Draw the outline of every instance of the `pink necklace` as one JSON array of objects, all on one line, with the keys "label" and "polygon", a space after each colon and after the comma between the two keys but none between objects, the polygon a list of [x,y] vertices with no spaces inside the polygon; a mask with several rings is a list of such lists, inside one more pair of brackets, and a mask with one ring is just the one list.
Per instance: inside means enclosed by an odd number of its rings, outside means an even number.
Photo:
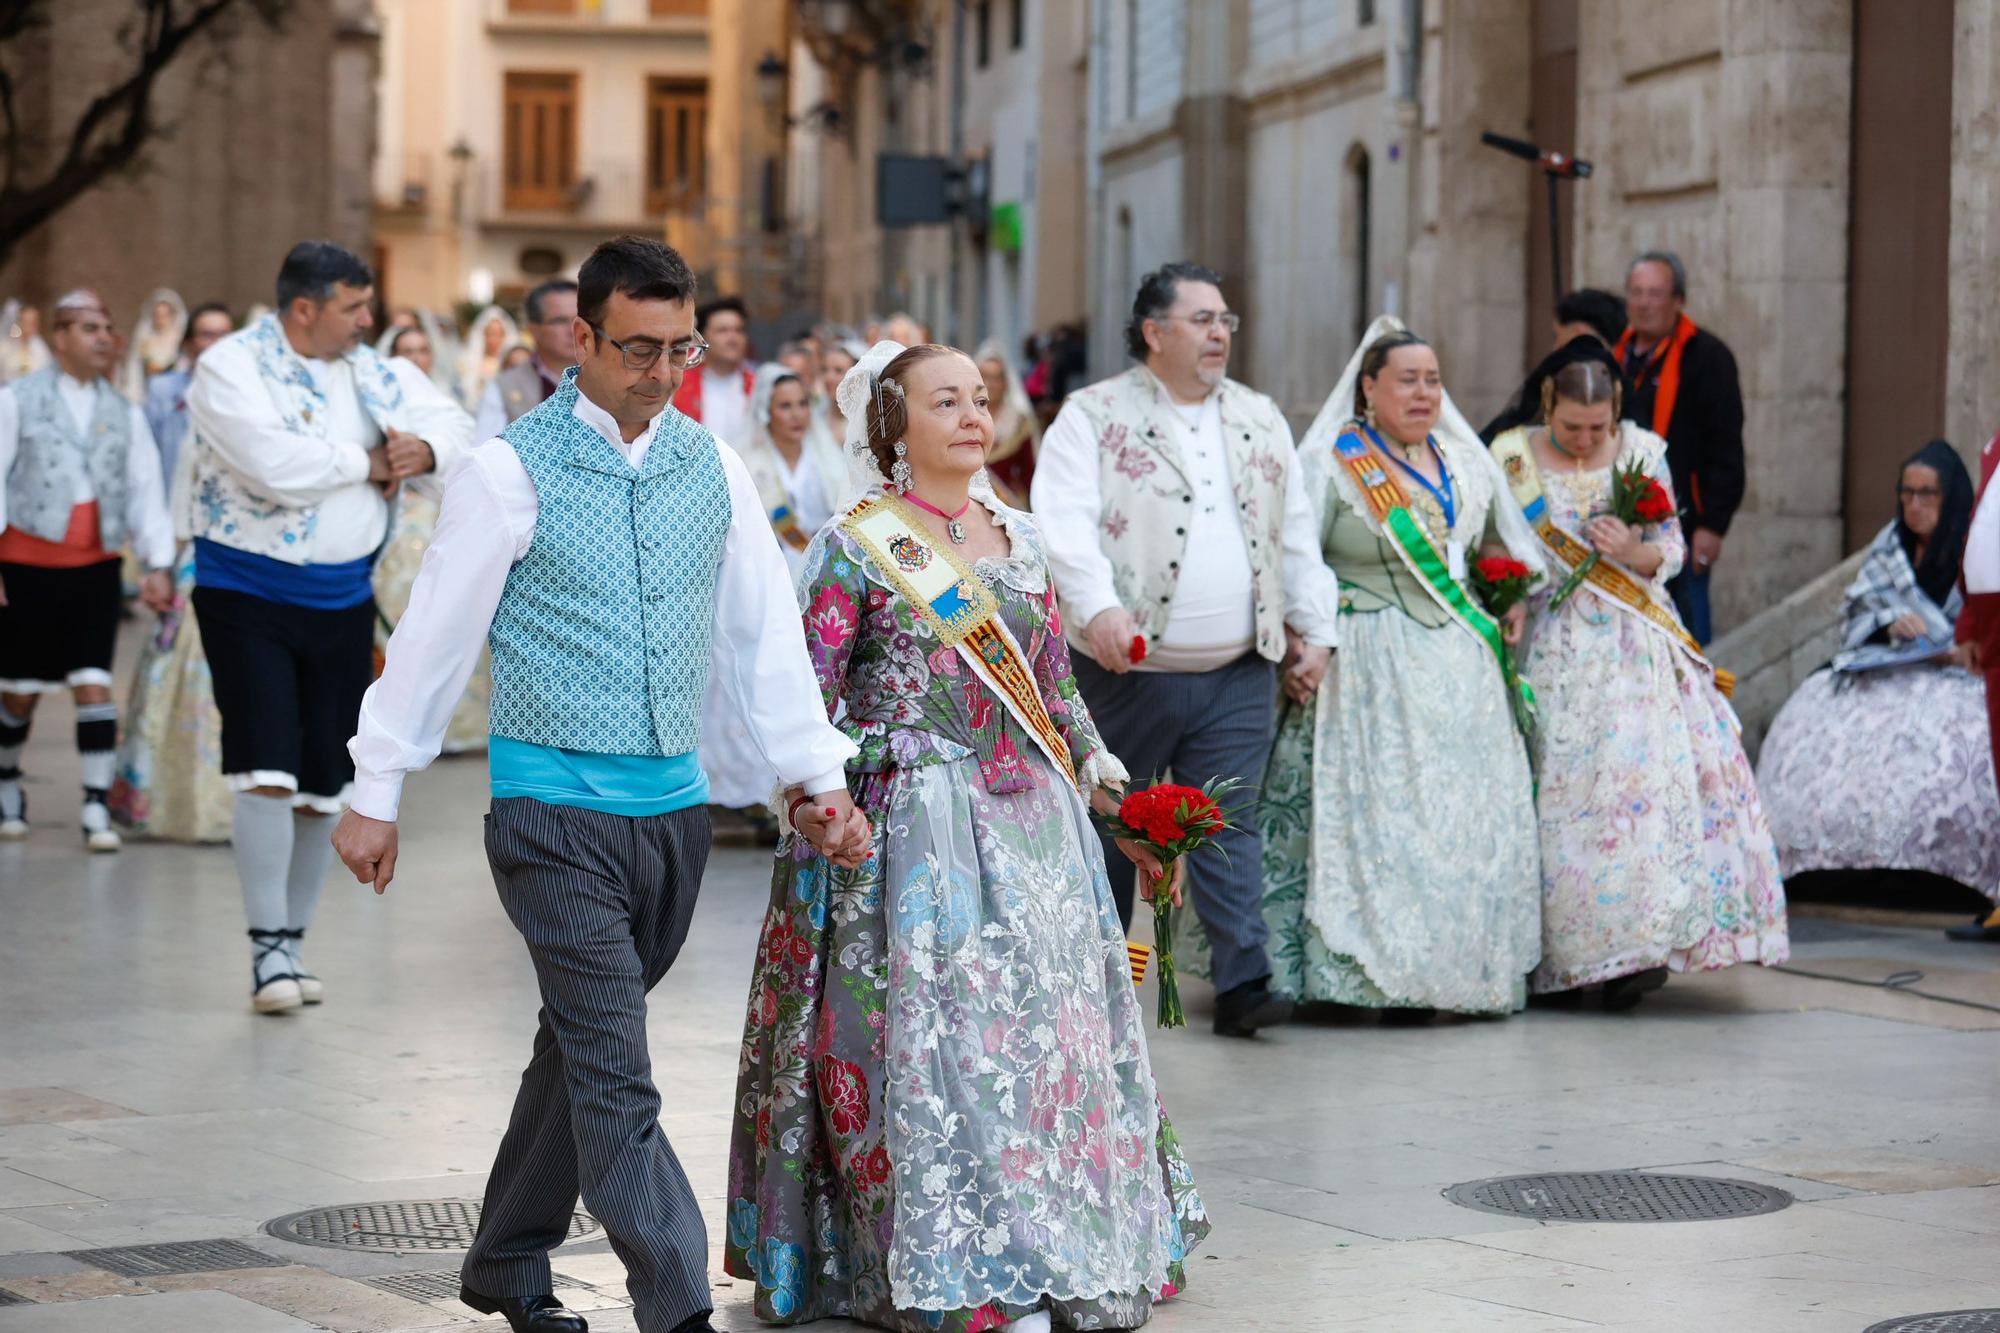
[{"label": "pink necklace", "polygon": [[946,520],[947,533],[953,545],[963,545],[966,540],[966,534],[960,521],[970,507],[971,501],[969,497],[956,513],[948,513],[924,500],[908,489],[901,492],[903,498],[923,510]]}]

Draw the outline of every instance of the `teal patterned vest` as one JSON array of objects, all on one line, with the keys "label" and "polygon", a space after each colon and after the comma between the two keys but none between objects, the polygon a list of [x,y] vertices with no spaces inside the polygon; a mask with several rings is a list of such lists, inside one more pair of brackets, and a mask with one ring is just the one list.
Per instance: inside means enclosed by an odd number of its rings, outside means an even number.
[{"label": "teal patterned vest", "polygon": [[490,633],[493,661],[492,734],[533,744],[606,754],[672,756],[697,750],[710,660],[715,591],[732,512],[728,484],[713,436],[670,406],[636,471],[610,442],[573,414],[577,395],[574,368],[551,397],[503,431],[537,490],[538,516],[531,548],[510,572]]}]

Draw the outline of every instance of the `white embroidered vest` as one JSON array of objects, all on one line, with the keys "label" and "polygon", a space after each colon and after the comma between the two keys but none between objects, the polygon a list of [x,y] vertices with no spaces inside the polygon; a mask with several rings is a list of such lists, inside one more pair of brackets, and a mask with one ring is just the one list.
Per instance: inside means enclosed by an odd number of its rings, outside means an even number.
[{"label": "white embroidered vest", "polygon": [[[1178,440],[1180,422],[1156,375],[1142,365],[1073,393],[1066,401],[1087,418],[1098,443],[1101,500],[1100,545],[1113,566],[1115,590],[1143,633],[1155,637],[1167,626],[1183,560],[1203,558],[1186,547],[1195,495]],[[1226,379],[1216,392],[1231,481],[1252,567],[1257,652],[1275,663],[1284,653],[1282,560],[1284,500],[1288,470],[1295,465],[1288,426],[1274,401],[1235,381]]]},{"label": "white embroidered vest", "polygon": [[[204,445],[197,431],[191,441],[190,535],[294,565],[310,564],[319,506],[286,504],[262,495]],[[291,347],[276,316],[268,315],[229,337],[250,346],[261,380],[288,431],[327,439],[330,417],[328,405],[299,354]],[[402,423],[403,389],[375,349],[361,344],[346,354],[365,411],[380,429]]]}]

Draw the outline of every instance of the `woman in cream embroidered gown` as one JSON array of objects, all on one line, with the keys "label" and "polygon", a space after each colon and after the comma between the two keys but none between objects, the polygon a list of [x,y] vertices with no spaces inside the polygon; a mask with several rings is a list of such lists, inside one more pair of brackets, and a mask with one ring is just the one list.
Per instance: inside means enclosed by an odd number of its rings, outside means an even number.
[{"label": "woman in cream embroidered gown", "polygon": [[[1554,611],[1547,609],[1562,570],[1538,591],[1525,670],[1540,704],[1534,742],[1543,873],[1542,960],[1530,984],[1537,993],[1566,991],[1602,981],[1607,1007],[1628,1007],[1675,972],[1709,971],[1741,962],[1781,963],[1788,955],[1785,903],[1776,849],[1740,737],[1740,724],[1706,663],[1697,661],[1668,634],[1585,583]],[[1511,431],[1495,441],[1495,452],[1535,467],[1553,525],[1643,582],[1653,604],[1678,627],[1665,586],[1684,559],[1685,544],[1678,518],[1634,529],[1610,516],[1614,469],[1636,464],[1671,493],[1664,440],[1630,422],[1617,422],[1614,377],[1597,362],[1579,362],[1559,370],[1545,394],[1545,425]]]},{"label": "woman in cream embroidered gown", "polygon": [[1540,873],[1528,759],[1499,664],[1487,643],[1456,621],[1403,561],[1334,449],[1337,440],[1372,415],[1385,448],[1373,446],[1376,464],[1395,477],[1434,546],[1466,556],[1503,545],[1538,569],[1531,532],[1509,504],[1499,471],[1442,389],[1434,353],[1391,318],[1378,319],[1300,447],[1303,478],[1321,510],[1323,555],[1341,582],[1340,646],[1316,696],[1284,700],[1260,806],[1273,985],[1303,999],[1393,1010],[1504,1014],[1524,1005],[1526,977],[1538,961]]},{"label": "woman in cream embroidered gown", "polygon": [[488,306],[473,320],[462,349],[459,382],[462,404],[468,412],[476,413],[487,383],[501,371],[507,351],[520,343],[518,326],[511,316],[498,306]]},{"label": "woman in cream embroidered gown", "polygon": [[727,1206],[726,1271],[755,1282],[758,1317],[782,1325],[841,1315],[900,1331],[1136,1327],[1182,1282],[1183,1258],[1208,1225],[1155,1089],[1120,924],[1081,788],[1101,805],[1125,774],[1100,740],[1074,685],[1045,557],[1033,523],[975,479],[990,429],[976,368],[953,349],[879,344],[844,381],[840,397],[848,421],[867,422],[877,450],[907,440],[912,496],[963,517],[960,547],[945,524],[875,486],[840,508],[843,518],[872,496],[930,548],[898,536],[875,546],[909,570],[943,557],[987,589],[1061,745],[1048,742],[905,594],[906,583],[837,518],[813,541],[799,585],[808,639],[829,710],[861,748],[849,781],[872,826],[872,850],[857,871],[836,870],[797,837],[782,843],[754,968],[734,1115]]},{"label": "woman in cream embroidered gown", "polygon": [[974,354],[993,407],[994,441],[987,458],[988,475],[1001,499],[1012,506],[1026,509],[1040,438],[1040,425],[1015,364],[998,339],[987,339]]},{"label": "woman in cream embroidered gown", "polygon": [[[808,542],[832,514],[832,507],[847,479],[839,445],[828,437],[813,411],[805,382],[794,370],[775,362],[760,367],[753,382],[748,418],[752,438],[740,449],[795,580],[802,567]],[[752,744],[747,728],[710,693],[705,702],[700,759],[709,781],[711,804],[737,809],[762,807],[769,801],[777,777]]]}]

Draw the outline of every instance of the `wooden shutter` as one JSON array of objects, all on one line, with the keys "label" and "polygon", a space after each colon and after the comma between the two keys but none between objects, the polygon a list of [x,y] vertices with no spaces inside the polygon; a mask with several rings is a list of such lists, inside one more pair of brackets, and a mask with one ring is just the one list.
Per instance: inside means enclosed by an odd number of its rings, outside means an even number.
[{"label": "wooden shutter", "polygon": [[705,142],[707,107],[707,83],[699,79],[655,77],[649,80],[646,114],[646,204],[649,214],[690,211],[698,205],[705,191]]},{"label": "wooden shutter", "polygon": [[505,206],[509,209],[540,210],[566,208],[576,176],[577,75],[568,73],[510,72],[505,77],[504,150]]}]

